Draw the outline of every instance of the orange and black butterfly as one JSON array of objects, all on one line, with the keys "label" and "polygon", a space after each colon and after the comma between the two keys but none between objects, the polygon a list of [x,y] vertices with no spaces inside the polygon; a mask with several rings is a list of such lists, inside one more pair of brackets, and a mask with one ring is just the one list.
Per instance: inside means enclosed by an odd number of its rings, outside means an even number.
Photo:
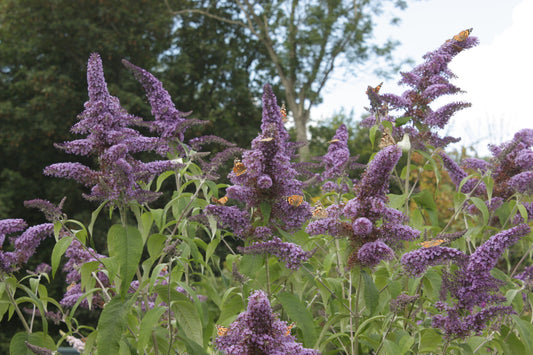
[{"label": "orange and black butterfly", "polygon": [[282,121],[283,123],[287,123],[288,121],[287,116],[287,112],[285,104],[282,104],[281,109],[280,109],[282,117]]},{"label": "orange and black butterfly", "polygon": [[291,330],[295,325],[295,323],[290,324],[288,327],[287,325],[287,329],[285,333],[285,336],[289,336],[291,332]]},{"label": "orange and black butterfly", "polygon": [[459,42],[465,41],[468,37],[472,31],[473,29],[474,28],[470,28],[460,32],[460,33],[454,36],[453,35],[453,39]]},{"label": "orange and black butterfly", "polygon": [[317,201],[314,206],[312,213],[312,217],[315,219],[320,219],[328,217],[328,213],[320,201]]},{"label": "orange and black butterfly", "polygon": [[367,92],[366,90],[367,95],[371,93],[378,94],[383,84],[383,82],[382,81],[379,85],[374,88],[373,88],[370,86],[367,87]]},{"label": "orange and black butterfly", "polygon": [[303,196],[301,195],[292,195],[286,197],[286,200],[291,206],[296,207],[300,206],[302,204],[303,200]]},{"label": "orange and black butterfly", "polygon": [[228,196],[224,196],[219,199],[215,198],[217,197],[212,197],[212,202],[219,205],[224,205],[226,204],[228,200]]},{"label": "orange and black butterfly", "polygon": [[419,244],[424,248],[428,248],[438,246],[439,246],[447,241],[444,239],[434,239],[432,240],[424,241]]},{"label": "orange and black butterfly", "polygon": [[239,176],[245,173],[246,173],[247,170],[244,164],[237,158],[235,158],[234,161],[233,171],[237,177],[238,176]]},{"label": "orange and black butterfly", "polygon": [[225,336],[227,333],[229,329],[229,328],[218,325],[216,325],[217,331],[217,335],[220,336]]}]

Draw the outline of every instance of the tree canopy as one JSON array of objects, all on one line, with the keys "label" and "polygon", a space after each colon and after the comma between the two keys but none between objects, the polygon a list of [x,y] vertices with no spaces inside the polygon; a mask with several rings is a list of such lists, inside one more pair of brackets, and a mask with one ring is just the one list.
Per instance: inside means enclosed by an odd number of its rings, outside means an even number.
[{"label": "tree canopy", "polygon": [[[271,64],[268,69],[271,82],[282,86],[286,103],[293,117],[298,141],[307,141],[307,125],[309,121],[311,108],[321,101],[321,92],[336,66],[340,64],[354,67],[365,62],[373,55],[389,57],[394,46],[393,42],[388,41],[380,46],[369,43],[375,27],[375,16],[383,6],[384,1],[326,0],[307,1],[295,0],[289,1],[235,0],[218,2],[223,4],[232,3],[237,4],[239,12],[231,17],[225,17],[215,13],[209,1],[196,1],[189,9],[180,9],[169,1],[167,2],[177,15],[192,14],[207,16],[232,25],[239,25],[246,29],[249,36],[260,42],[268,54]],[[300,148],[301,160],[309,160],[309,147]],[[406,6],[405,1],[395,1],[394,5],[402,9]]]}]

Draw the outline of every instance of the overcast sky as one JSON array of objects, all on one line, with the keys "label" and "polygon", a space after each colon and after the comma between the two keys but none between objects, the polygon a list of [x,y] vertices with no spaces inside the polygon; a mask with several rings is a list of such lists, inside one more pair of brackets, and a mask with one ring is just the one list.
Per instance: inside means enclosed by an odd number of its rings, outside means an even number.
[{"label": "overcast sky", "polygon": [[[462,138],[462,145],[475,144],[475,148],[483,155],[487,152],[486,147],[488,143],[499,143],[511,139],[515,132],[522,128],[533,128],[533,115],[530,110],[533,100],[533,0],[423,0],[409,3],[409,8],[398,14],[402,21],[400,26],[389,27],[385,22],[376,29],[376,39],[395,38],[402,42],[395,55],[399,58],[412,58],[418,66],[422,61],[422,55],[437,48],[447,39],[470,26],[474,29],[471,35],[479,38],[480,44],[472,49],[463,51],[452,61],[450,68],[459,77],[452,82],[467,93],[448,97],[436,103],[459,100],[473,103],[471,107],[454,115],[448,127],[447,133]],[[399,74],[391,80],[378,77],[370,73],[375,69],[371,67],[346,82],[346,73],[340,68],[326,87],[324,93],[324,103],[312,111],[313,120],[328,117],[342,107],[348,110],[354,109],[355,118],[359,119],[368,103],[365,93],[367,85],[376,85],[384,81],[382,92],[400,93],[406,88],[397,86]],[[402,68],[408,72],[413,66]]]}]

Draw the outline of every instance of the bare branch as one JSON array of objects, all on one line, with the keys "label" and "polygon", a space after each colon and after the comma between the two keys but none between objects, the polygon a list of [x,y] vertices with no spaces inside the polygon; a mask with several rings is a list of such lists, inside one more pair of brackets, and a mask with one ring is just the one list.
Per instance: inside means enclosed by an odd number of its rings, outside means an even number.
[{"label": "bare branch", "polygon": [[176,11],[172,10],[172,9],[168,3],[168,0],[164,0],[165,3],[168,9],[173,15],[177,15],[191,13],[196,13],[218,20],[227,23],[238,25],[247,28],[246,24],[241,21],[232,20],[212,14],[207,11],[198,9],[187,9]]}]

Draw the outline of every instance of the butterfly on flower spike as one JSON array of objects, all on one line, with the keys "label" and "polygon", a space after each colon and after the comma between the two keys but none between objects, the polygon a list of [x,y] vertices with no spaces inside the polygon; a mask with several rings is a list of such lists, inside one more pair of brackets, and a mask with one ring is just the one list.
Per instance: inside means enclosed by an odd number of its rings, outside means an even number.
[{"label": "butterfly on flower spike", "polygon": [[283,123],[287,123],[288,121],[287,116],[287,112],[285,104],[282,104],[281,109],[280,109],[282,117],[282,121]]},{"label": "butterfly on flower spike", "polygon": [[285,334],[285,336],[289,336],[291,332],[291,329],[297,324],[293,323],[288,326],[287,327]]},{"label": "butterfly on flower spike", "polygon": [[454,36],[453,35],[453,39],[459,42],[465,41],[468,37],[472,31],[473,29],[474,28],[470,28],[460,32],[460,33]]},{"label": "butterfly on flower spike", "polygon": [[229,328],[218,325],[216,325],[217,331],[217,335],[220,336],[225,336],[227,333],[229,329]]},{"label": "butterfly on flower spike", "polygon": [[379,94],[379,92],[383,84],[383,82],[378,85],[378,86],[374,87],[368,86],[366,92],[367,95],[370,101],[371,105],[374,110],[377,110],[381,105],[381,100]]},{"label": "butterfly on flower spike", "polygon": [[327,142],[329,144],[341,141],[338,139],[333,139]]},{"label": "butterfly on flower spike", "polygon": [[273,140],[275,138],[271,137],[267,137],[262,139],[258,140],[261,142],[268,142]]},{"label": "butterfly on flower spike", "polygon": [[[470,28],[462,31],[456,35],[453,36],[453,38],[446,41],[447,42],[451,41],[452,39],[454,40],[458,42],[462,42],[466,40],[469,36],[473,29],[474,28]],[[464,48],[456,44],[453,44],[453,45],[458,51],[459,52],[463,50]]]},{"label": "butterfly on flower spike", "polygon": [[291,206],[296,207],[300,206],[302,204],[303,200],[303,196],[301,195],[293,195],[285,197],[286,200]]},{"label": "butterfly on flower spike", "polygon": [[439,246],[447,241],[448,240],[442,239],[434,239],[432,240],[424,241],[419,244],[424,248],[428,248],[432,247]]},{"label": "butterfly on flower spike", "polygon": [[212,197],[212,202],[219,205],[224,205],[226,204],[228,200],[228,196],[224,196],[219,199],[215,198],[217,197]]},{"label": "butterfly on flower spike", "polygon": [[367,91],[366,92],[368,96],[370,93],[379,94],[379,92],[383,84],[383,82],[381,82],[381,83],[374,88],[373,88],[370,86],[367,87]]},{"label": "butterfly on flower spike", "polygon": [[328,217],[328,213],[320,201],[317,201],[314,205],[312,213],[312,218],[316,219],[320,219]]},{"label": "butterfly on flower spike", "polygon": [[378,142],[378,147],[381,149],[385,148],[389,146],[395,145],[396,143],[389,129],[390,128],[385,128],[385,129],[379,143]]},{"label": "butterfly on flower spike", "polygon": [[245,173],[246,173],[247,169],[240,159],[236,158],[234,160],[233,172],[234,172],[236,176],[239,176]]}]

